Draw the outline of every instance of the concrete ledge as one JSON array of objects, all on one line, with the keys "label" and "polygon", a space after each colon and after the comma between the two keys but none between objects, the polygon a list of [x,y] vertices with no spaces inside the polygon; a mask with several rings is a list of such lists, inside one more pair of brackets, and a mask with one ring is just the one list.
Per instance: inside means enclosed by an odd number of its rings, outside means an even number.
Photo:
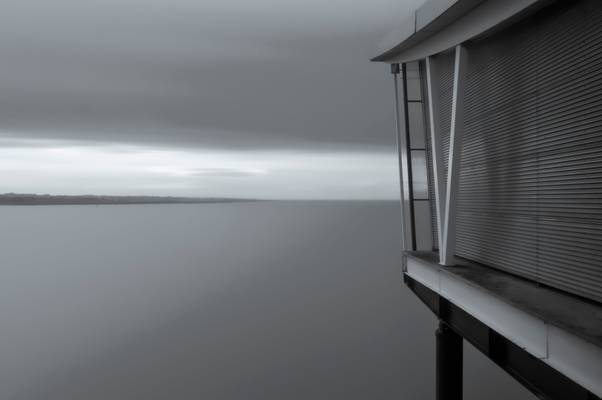
[{"label": "concrete ledge", "polygon": [[438,263],[438,254],[431,252],[408,252],[404,257],[404,268],[405,274],[435,292],[489,327],[524,350],[598,396],[602,396],[602,306],[553,289],[539,286],[530,281],[465,260],[459,259],[458,265],[453,267],[441,267]]}]

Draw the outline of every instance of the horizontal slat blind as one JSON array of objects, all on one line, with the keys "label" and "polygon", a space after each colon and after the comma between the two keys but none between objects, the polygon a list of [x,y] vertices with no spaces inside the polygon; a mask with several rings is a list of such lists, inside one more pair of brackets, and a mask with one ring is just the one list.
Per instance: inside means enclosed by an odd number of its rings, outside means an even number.
[{"label": "horizontal slat blind", "polygon": [[439,125],[441,137],[442,150],[444,170],[447,176],[448,165],[449,149],[451,122],[451,115],[453,87],[455,53],[452,51],[437,56],[437,69],[440,75],[439,81],[440,85],[438,89],[440,110],[439,121]]},{"label": "horizontal slat blind", "polygon": [[[430,127],[429,125],[425,131],[426,154],[427,166],[429,199],[431,218],[430,220],[432,237],[432,244],[433,250],[437,250],[439,246],[438,243],[438,235],[436,202],[433,173],[434,174],[431,148]],[[429,110],[426,106],[428,100],[425,99],[424,106],[425,112],[427,117],[426,120],[430,122],[429,115]],[[428,99],[428,90],[423,79],[423,88],[424,98]],[[424,63],[421,66],[421,73],[424,77],[426,67]]]},{"label": "horizontal slat blind", "polygon": [[[460,180],[456,253],[460,256],[598,301],[602,301],[602,1],[585,0],[578,2],[563,2],[542,11],[528,20],[468,45],[469,63],[466,97],[465,129]],[[438,117],[442,136],[445,172],[447,170],[453,77],[453,53],[437,55],[437,65],[441,75],[439,89],[441,113]],[[433,236],[437,235],[435,219],[433,219]]]},{"label": "horizontal slat blind", "polygon": [[[467,83],[465,126],[458,209],[457,250],[458,255],[599,301],[602,298],[602,1],[591,0],[565,4],[542,11],[535,17],[468,46],[470,64]],[[450,80],[448,73],[442,73],[442,114],[449,115],[446,93]],[[440,121],[445,126],[444,143],[448,146],[449,116],[442,115]]]}]

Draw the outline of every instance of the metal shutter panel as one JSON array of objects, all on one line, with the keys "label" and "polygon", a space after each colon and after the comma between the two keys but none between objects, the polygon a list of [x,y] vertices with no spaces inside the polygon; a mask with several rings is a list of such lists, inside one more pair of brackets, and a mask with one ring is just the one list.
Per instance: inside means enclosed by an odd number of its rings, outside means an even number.
[{"label": "metal shutter panel", "polygon": [[470,67],[468,78],[465,133],[462,157],[458,210],[457,255],[520,275],[598,301],[602,301],[602,143],[602,2],[592,0],[559,5],[543,11],[526,21],[468,46]]}]

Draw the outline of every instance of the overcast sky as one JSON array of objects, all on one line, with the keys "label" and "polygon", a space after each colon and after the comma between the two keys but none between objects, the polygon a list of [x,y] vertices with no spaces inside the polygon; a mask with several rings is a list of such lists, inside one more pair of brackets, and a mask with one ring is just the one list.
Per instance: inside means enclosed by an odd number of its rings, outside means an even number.
[{"label": "overcast sky", "polygon": [[368,62],[381,38],[422,0],[252,0],[4,0],[0,5],[0,177],[5,191],[27,192],[184,195],[283,198],[395,198],[397,191],[390,77],[385,66]]}]

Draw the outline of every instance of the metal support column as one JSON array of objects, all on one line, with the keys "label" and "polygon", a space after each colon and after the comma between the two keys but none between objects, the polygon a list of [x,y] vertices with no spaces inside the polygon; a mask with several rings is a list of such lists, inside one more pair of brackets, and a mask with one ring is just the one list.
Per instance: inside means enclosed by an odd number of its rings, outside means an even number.
[{"label": "metal support column", "polygon": [[407,169],[405,166],[407,157],[406,152],[405,129],[407,117],[405,112],[405,108],[401,107],[401,103],[399,93],[399,87],[398,76],[400,72],[400,64],[391,64],[391,73],[393,77],[394,89],[394,97],[395,135],[397,144],[399,172],[401,201],[400,207],[401,209],[402,235],[402,250],[413,250],[412,232],[409,210],[409,205],[406,198],[408,194]]},{"label": "metal support column", "polygon": [[443,245],[440,249],[441,265],[455,265],[454,259],[456,239],[456,225],[457,203],[459,188],[459,181],[464,125],[464,113],[466,82],[467,70],[468,70],[467,51],[463,45],[458,45],[455,50],[454,77],[452,100],[451,127],[450,136],[448,170],[446,182],[447,186],[445,193],[445,202],[443,226]]},{"label": "metal support column", "polygon": [[417,250],[415,213],[414,212],[415,207],[414,200],[412,161],[412,146],[410,131],[410,117],[408,104],[409,98],[408,99],[407,72],[407,67],[406,63],[402,63],[402,78],[403,100],[403,106],[405,118],[405,161],[404,166],[406,171],[404,179],[407,179],[406,185],[409,216],[409,225],[411,240],[410,244],[413,251]]},{"label": "metal support column", "polygon": [[455,332],[445,323],[440,320],[439,327],[436,332],[436,400],[461,400],[463,391],[463,338]]},{"label": "metal support column", "polygon": [[443,166],[441,133],[438,118],[440,110],[439,99],[439,75],[435,58],[431,56],[426,58],[427,80],[429,100],[431,139],[431,152],[433,160],[434,180],[436,203],[440,264],[446,266],[454,266],[457,203],[462,145],[462,139],[464,127],[464,113],[467,65],[467,51],[463,45],[458,45],[455,50],[454,77],[452,102],[448,170],[446,175]]}]

